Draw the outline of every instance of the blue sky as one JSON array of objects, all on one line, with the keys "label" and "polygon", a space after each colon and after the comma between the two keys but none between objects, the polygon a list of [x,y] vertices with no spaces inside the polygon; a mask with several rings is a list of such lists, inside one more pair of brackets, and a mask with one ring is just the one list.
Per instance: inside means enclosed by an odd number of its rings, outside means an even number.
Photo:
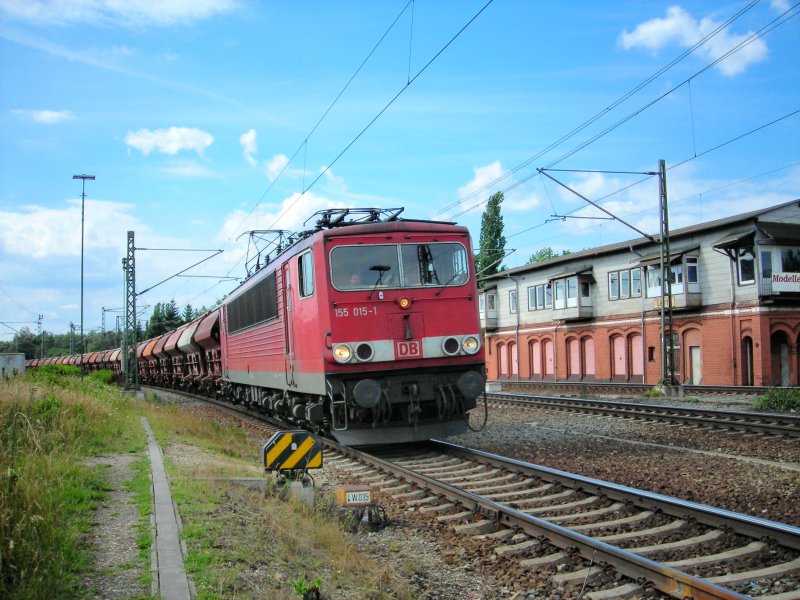
[{"label": "blue sky", "polygon": [[[405,217],[451,219],[470,227],[477,246],[483,203],[497,189],[505,192],[503,211],[510,267],[519,266],[541,247],[576,250],[637,237],[618,222],[551,216],[598,214],[585,202],[537,174],[536,168],[653,172],[662,158],[667,164],[671,227],[675,228],[800,198],[800,21],[794,1],[706,1],[524,2],[520,0],[312,1],[150,0],[0,0],[0,322],[0,339],[10,339],[13,328],[34,327],[39,313],[47,331],[64,332],[80,320],[81,182],[71,178],[83,172],[97,177],[86,184],[84,329],[100,328],[104,308],[121,308],[126,231],[134,230],[137,248],[224,249],[222,254],[188,273],[209,277],[175,278],[138,298],[140,306],[174,298],[181,305],[210,305],[237,285],[213,276],[244,276],[245,230],[273,228],[297,230],[313,212],[331,206],[405,206]],[[654,177],[620,192],[643,177],[621,174],[554,172],[550,173],[646,232],[658,231],[658,186]],[[204,253],[137,251],[137,286],[141,291],[201,259]],[[714,61],[764,27],[770,30],[711,67]]]}]

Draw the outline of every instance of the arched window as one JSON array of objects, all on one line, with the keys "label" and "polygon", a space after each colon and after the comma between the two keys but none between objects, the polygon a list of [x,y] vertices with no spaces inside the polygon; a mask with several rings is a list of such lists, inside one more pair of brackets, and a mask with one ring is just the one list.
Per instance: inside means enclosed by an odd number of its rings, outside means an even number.
[{"label": "arched window", "polygon": [[577,380],[581,378],[582,372],[580,345],[578,338],[574,338],[567,340],[567,357],[568,377],[573,380]]},{"label": "arched window", "polygon": [[538,340],[530,341],[529,347],[530,349],[529,356],[530,354],[530,367],[531,377],[534,379],[542,379],[542,351],[541,344]]},{"label": "arched window", "polygon": [[617,380],[628,380],[628,375],[627,350],[624,336],[618,335],[611,338],[610,343],[611,343],[612,377]]},{"label": "arched window", "polygon": [[507,348],[507,344],[498,344],[498,353],[499,367],[498,372],[500,377],[509,377],[509,365]]},{"label": "arched window", "polygon": [[751,337],[745,336],[742,340],[741,358],[742,374],[742,385],[749,386],[754,385],[753,362],[753,341]]},{"label": "arched window", "polygon": [[702,368],[702,339],[699,329],[689,329],[683,335],[685,352],[684,363],[685,367],[683,375],[685,381],[693,385],[700,385],[703,379]]},{"label": "arched window", "polygon": [[586,377],[594,377],[596,373],[595,366],[595,357],[594,342],[593,338],[587,337],[581,340],[582,361],[583,365],[584,375]]},{"label": "arched window", "polygon": [[642,344],[642,338],[641,334],[637,333],[630,336],[629,343],[631,362],[631,377],[636,378],[641,378],[644,373],[644,354]]},{"label": "arched window", "polygon": [[551,340],[544,340],[542,344],[543,348],[544,366],[545,371],[544,373],[545,377],[554,378],[555,372],[554,352],[553,343]]},{"label": "arched window", "polygon": [[515,377],[518,377],[519,372],[518,365],[518,351],[516,343],[508,343],[508,350],[510,365],[511,372],[510,374]]}]

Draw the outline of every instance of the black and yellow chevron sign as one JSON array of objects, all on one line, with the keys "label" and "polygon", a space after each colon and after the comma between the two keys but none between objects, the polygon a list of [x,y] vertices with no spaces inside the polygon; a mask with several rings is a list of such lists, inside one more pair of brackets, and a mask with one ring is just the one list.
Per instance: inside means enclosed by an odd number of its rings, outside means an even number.
[{"label": "black and yellow chevron sign", "polygon": [[269,471],[298,470],[304,470],[322,467],[322,447],[309,432],[301,430],[294,431],[281,431],[274,434],[263,446],[264,468]]}]

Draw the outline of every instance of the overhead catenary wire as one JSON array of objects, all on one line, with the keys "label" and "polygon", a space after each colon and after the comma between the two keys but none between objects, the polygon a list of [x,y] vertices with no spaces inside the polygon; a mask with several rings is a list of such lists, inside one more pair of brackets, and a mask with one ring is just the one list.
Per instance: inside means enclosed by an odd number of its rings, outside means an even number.
[{"label": "overhead catenary wire", "polygon": [[[404,85],[389,101],[324,168],[320,172],[306,187],[304,183],[302,192],[285,207],[266,229],[272,229],[322,177],[326,175],[330,170],[361,137],[394,103],[439,57],[495,0],[487,0],[483,6],[443,45],[413,77],[409,77]],[[256,205],[248,214],[242,222],[254,212],[274,185],[274,181]],[[278,178],[286,170],[291,162],[303,146],[301,145],[279,174]],[[383,37],[389,32],[411,2],[408,2]],[[244,259],[240,259],[228,270],[229,275]]]},{"label": "overhead catenary wire", "polygon": [[588,127],[620,105],[676,65],[741,17],[761,0],[752,0],[749,4],[730,17],[688,49],[660,68],[609,105],[592,116],[543,149],[502,175],[457,201],[431,214],[430,218],[443,213],[478,195],[484,193],[520,170],[523,169],[570,139]]}]

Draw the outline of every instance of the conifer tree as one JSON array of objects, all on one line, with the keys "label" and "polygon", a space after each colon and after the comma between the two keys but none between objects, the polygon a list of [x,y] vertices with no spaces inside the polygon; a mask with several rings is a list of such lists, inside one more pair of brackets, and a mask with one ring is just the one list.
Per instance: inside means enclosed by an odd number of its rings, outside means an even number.
[{"label": "conifer tree", "polygon": [[498,191],[490,197],[482,217],[479,246],[479,252],[476,258],[476,264],[479,280],[486,276],[494,274],[501,270],[499,266],[504,256],[506,240],[503,234],[504,225],[500,207],[504,197],[503,191]]}]

